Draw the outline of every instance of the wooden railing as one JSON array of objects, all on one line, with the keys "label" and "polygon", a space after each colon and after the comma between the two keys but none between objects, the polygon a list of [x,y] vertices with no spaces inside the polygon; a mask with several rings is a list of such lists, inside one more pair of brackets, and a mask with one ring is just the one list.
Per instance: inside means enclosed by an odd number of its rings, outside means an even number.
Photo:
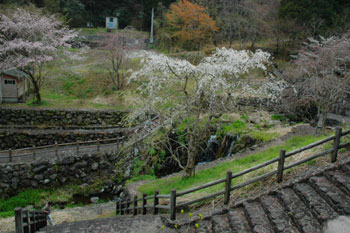
[{"label": "wooden railing", "polygon": [[28,211],[27,209],[17,208],[13,211],[15,211],[15,227],[16,233],[33,233],[39,230],[47,225],[47,219],[46,214],[42,211]]},{"label": "wooden railing", "polygon": [[[43,146],[35,146],[35,145],[31,147],[12,150],[12,149],[0,151],[0,160],[8,158],[8,162],[13,162],[15,158],[19,157],[30,156],[31,159],[36,160],[38,154],[43,153],[53,152],[58,159],[59,155],[58,151],[63,150],[68,151],[66,150],[74,151],[79,156],[83,145],[84,146],[83,150],[87,149],[96,148],[96,151],[100,151],[102,145],[108,144],[109,145],[117,144],[121,142],[123,137],[119,137],[117,138],[102,139],[87,141],[79,141],[70,143],[66,143],[58,144],[56,141],[55,144]],[[46,150],[41,152],[42,149]]]},{"label": "wooden railing", "polygon": [[[272,176],[277,174],[277,182],[282,182],[283,178],[283,172],[288,169],[295,167],[306,162],[331,153],[331,162],[334,163],[337,159],[338,150],[350,146],[350,142],[342,144],[340,144],[341,137],[348,135],[350,131],[342,132],[342,128],[336,128],[335,135],[316,142],[288,153],[284,150],[281,150],[279,156],[258,165],[234,174],[230,171],[227,170],[226,177],[212,182],[189,189],[184,191],[178,192],[174,189],[171,190],[170,195],[160,195],[158,190],[154,191],[154,195],[148,196],[144,193],[141,198],[135,197],[131,200],[120,200],[116,202],[116,214],[122,214],[120,215],[129,214],[131,210],[133,215],[137,215],[140,211],[144,216],[147,212],[147,209],[151,209],[154,214],[158,214],[160,208],[161,209],[170,210],[170,220],[176,220],[176,211],[195,203],[213,198],[224,194],[224,204],[228,205],[231,191],[244,187],[248,185]],[[225,190],[220,191],[197,199],[179,203],[177,203],[177,197],[179,197],[200,190],[217,185],[225,182]],[[304,151],[308,150],[317,146],[325,144],[330,141],[333,141],[333,147],[331,148],[295,162],[285,165],[285,159]],[[243,183],[232,186],[230,182],[234,179],[254,171],[265,167],[274,163],[278,163],[277,169],[254,178]],[[169,199],[168,204],[164,205],[159,205],[159,199]],[[147,206],[147,200],[151,199],[153,199],[153,204]],[[141,201],[141,205],[137,205],[139,201]]]}]

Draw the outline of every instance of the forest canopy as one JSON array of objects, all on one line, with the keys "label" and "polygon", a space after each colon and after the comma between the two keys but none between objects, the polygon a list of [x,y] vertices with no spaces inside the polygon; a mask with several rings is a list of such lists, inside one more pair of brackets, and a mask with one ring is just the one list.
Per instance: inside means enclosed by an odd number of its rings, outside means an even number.
[{"label": "forest canopy", "polygon": [[[350,2],[346,0],[267,0],[263,1],[257,0],[188,0],[188,4],[199,7],[202,11],[202,15],[207,15],[208,19],[212,19],[210,33],[206,30],[202,30],[201,38],[208,38],[207,43],[212,43],[216,46],[224,45],[230,47],[236,42],[241,49],[249,44],[250,49],[256,49],[256,41],[272,41],[277,52],[298,49],[306,38],[322,36],[327,37],[334,35],[340,36],[350,29]],[[150,31],[152,7],[155,13],[154,27],[156,47],[169,50],[181,48],[187,50],[202,47],[190,45],[177,35],[173,25],[180,25],[167,17],[175,12],[170,7],[183,2],[174,0],[121,0],[117,1],[111,0],[100,1],[95,0],[0,0],[1,10],[3,11],[9,8],[35,6],[48,14],[57,14],[67,22],[70,27],[76,28],[91,27],[96,28],[105,26],[105,16],[118,16],[120,30],[130,25],[137,30]],[[193,31],[189,31],[187,35],[196,35],[196,27],[192,26]],[[183,29],[179,35],[185,35]],[[186,9],[179,9],[181,13]]]}]

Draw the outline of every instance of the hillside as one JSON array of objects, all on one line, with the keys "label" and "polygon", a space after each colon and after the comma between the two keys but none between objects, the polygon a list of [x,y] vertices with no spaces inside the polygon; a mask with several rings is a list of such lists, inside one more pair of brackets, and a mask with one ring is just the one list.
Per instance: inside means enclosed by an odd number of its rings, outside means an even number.
[{"label": "hillside", "polygon": [[[116,231],[173,232],[320,232],[332,219],[349,214],[350,191],[347,179],[349,174],[350,70],[350,4],[344,0],[287,1],[225,0],[219,1],[197,0],[153,0],[141,1],[129,0],[100,2],[93,0],[36,0],[22,1],[9,0],[0,3],[0,232],[14,230],[14,209],[18,207],[40,211],[46,203],[52,202],[54,210],[51,214],[58,225],[42,232]],[[123,214],[130,212],[135,215],[148,212],[162,216],[136,216],[134,221]],[[16,217],[17,227],[22,223]]]}]

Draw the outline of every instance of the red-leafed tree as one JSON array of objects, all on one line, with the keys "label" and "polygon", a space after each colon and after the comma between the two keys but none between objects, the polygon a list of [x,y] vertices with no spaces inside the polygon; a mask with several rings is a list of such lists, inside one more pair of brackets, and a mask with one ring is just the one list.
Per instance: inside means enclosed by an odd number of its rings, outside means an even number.
[{"label": "red-leafed tree", "polygon": [[173,38],[184,44],[190,45],[192,47],[197,46],[198,51],[200,49],[201,43],[208,42],[212,36],[213,32],[219,31],[217,25],[216,27],[216,23],[206,12],[206,8],[195,4],[187,0],[182,0],[176,3],[175,3],[170,6],[170,11],[166,15],[167,21],[171,29],[172,35]]}]

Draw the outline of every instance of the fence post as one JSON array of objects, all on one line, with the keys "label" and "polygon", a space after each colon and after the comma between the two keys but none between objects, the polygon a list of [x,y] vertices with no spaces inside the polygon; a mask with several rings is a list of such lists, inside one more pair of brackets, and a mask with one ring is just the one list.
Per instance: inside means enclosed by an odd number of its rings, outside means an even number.
[{"label": "fence post", "polygon": [[331,162],[333,163],[337,161],[337,158],[338,150],[340,142],[342,130],[341,128],[337,127],[335,130],[335,137],[333,146],[334,150],[332,154],[331,155]]},{"label": "fence post", "polygon": [[55,142],[55,150],[56,158],[58,158],[58,144],[56,140]]},{"label": "fence post", "polygon": [[278,166],[277,181],[278,183],[282,182],[283,178],[284,164],[285,160],[285,156],[286,152],[285,150],[281,150],[280,152],[280,156],[278,162]]},{"label": "fence post", "polygon": [[133,215],[136,216],[137,214],[137,197],[135,194],[133,202]]},{"label": "fence post", "polygon": [[122,216],[123,214],[122,210],[123,206],[122,203],[122,198],[119,202],[119,211]]},{"label": "fence post", "polygon": [[16,233],[23,233],[23,223],[22,216],[21,211],[22,213],[22,208],[17,207],[17,209],[16,207],[14,211],[15,213],[15,227]]},{"label": "fence post", "polygon": [[147,211],[145,205],[146,207],[147,202],[146,198],[145,200],[146,194],[147,193],[143,193],[142,196],[142,215],[146,215]]},{"label": "fence post", "polygon": [[100,141],[101,140],[97,139],[97,151],[100,152]]},{"label": "fence post", "polygon": [[126,202],[126,214],[130,214],[129,213],[130,202],[131,202],[129,198],[128,198]]},{"label": "fence post", "polygon": [[40,212],[42,213],[43,225],[43,227],[47,226],[47,216],[44,212]]},{"label": "fence post", "polygon": [[35,225],[35,216],[34,211],[30,211],[29,213],[30,225],[30,232],[36,232]]},{"label": "fence post", "polygon": [[80,151],[79,147],[79,143],[81,142],[77,141],[77,155],[79,155],[79,149]]},{"label": "fence post", "polygon": [[155,190],[154,193],[154,200],[153,209],[153,213],[154,215],[158,214],[158,210],[157,206],[159,203],[159,199],[158,194],[159,196],[159,190]]},{"label": "fence post", "polygon": [[37,229],[36,223],[37,223],[36,215],[36,211],[32,211],[31,214],[32,212],[33,225],[32,232],[36,232],[38,230],[40,229]]},{"label": "fence post", "polygon": [[23,209],[22,210],[22,214],[23,212],[25,216],[21,216],[23,217],[23,223],[26,223],[27,225],[23,227],[24,232],[30,232],[30,227],[29,223],[30,225],[29,217],[29,213],[27,209],[25,208]]},{"label": "fence post", "polygon": [[35,145],[33,145],[32,150],[33,156],[33,160],[36,160],[36,149]]},{"label": "fence post", "polygon": [[12,158],[13,160],[12,155],[12,149],[7,150],[9,151],[9,162],[12,162]]},{"label": "fence post", "polygon": [[172,189],[171,191],[170,204],[171,212],[170,216],[170,220],[176,220],[176,189]]},{"label": "fence post", "polygon": [[226,175],[225,189],[224,204],[227,205],[229,203],[230,197],[231,182],[232,178],[232,172],[233,171],[229,170]]},{"label": "fence post", "polygon": [[39,211],[34,211],[35,215],[35,229],[38,230],[40,229],[40,218]]},{"label": "fence post", "polygon": [[120,215],[123,215],[124,213],[123,208],[124,206],[123,205],[123,201],[121,198],[119,204]]}]

